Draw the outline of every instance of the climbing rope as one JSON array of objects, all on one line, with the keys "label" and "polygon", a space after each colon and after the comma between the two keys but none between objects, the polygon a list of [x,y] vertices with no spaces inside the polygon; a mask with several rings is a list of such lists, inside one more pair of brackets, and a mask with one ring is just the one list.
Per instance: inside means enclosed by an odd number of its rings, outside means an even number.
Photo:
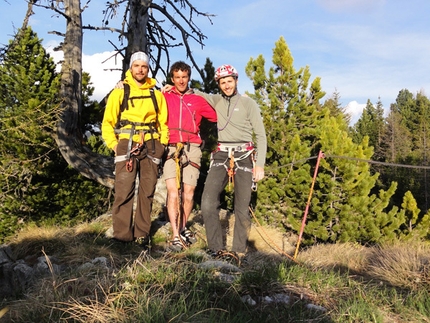
[{"label": "climbing rope", "polygon": [[182,181],[181,163],[181,159],[182,151],[184,146],[182,142],[176,144],[176,150],[173,156],[175,162],[176,168],[176,181],[178,190],[180,190],[182,185],[181,181]]},{"label": "climbing rope", "polygon": [[233,190],[234,186],[234,182],[235,168],[234,170],[235,164],[234,155],[234,151],[231,151],[230,155],[229,159],[230,158],[229,166],[227,171],[228,175],[228,191],[230,192]]},{"label": "climbing rope", "polygon": [[266,241],[267,244],[269,244],[269,246],[274,246],[277,251],[281,254],[285,256],[291,260],[297,263],[299,263],[296,259],[285,252],[273,241],[264,229],[256,217],[251,207],[249,207],[250,212],[258,226],[264,234],[267,239],[273,244],[271,245]]},{"label": "climbing rope", "polygon": [[[179,233],[181,222],[183,212],[182,203],[182,195],[183,191],[182,178],[182,164],[181,160],[183,152],[184,146],[183,142],[176,143],[176,150],[173,156],[175,162],[176,176],[176,180],[178,192],[178,200],[176,218],[176,225]],[[180,242],[184,249],[187,248],[187,243],[183,239],[180,233],[178,236]]]}]

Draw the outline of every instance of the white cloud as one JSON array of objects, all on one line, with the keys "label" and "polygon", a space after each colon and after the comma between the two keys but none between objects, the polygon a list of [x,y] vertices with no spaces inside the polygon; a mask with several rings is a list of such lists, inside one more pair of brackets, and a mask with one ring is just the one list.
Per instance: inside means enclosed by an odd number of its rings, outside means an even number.
[{"label": "white cloud", "polygon": [[[83,55],[82,59],[83,71],[89,73],[91,77],[91,81],[95,89],[92,99],[100,101],[115,85],[121,79],[122,58],[119,54],[116,59],[114,56],[115,52],[107,52],[98,53],[91,55]],[[46,50],[54,60],[57,63],[63,60],[63,51],[54,51],[54,48],[58,46],[58,42],[52,41],[45,44],[44,46]],[[57,70],[59,72],[61,68],[61,64],[57,64]]]},{"label": "white cloud", "polygon": [[361,104],[356,101],[350,101],[345,108],[346,112],[347,113],[351,116],[351,120],[350,124],[352,125],[356,123],[360,117],[363,111],[366,106],[366,104]]},{"label": "white cloud", "polygon": [[95,89],[93,96],[93,99],[100,100],[110,91],[121,78],[122,61],[122,57],[118,56],[116,59],[111,56],[115,54],[114,52],[104,52],[100,53],[97,53],[93,55],[87,55],[83,54],[83,71],[89,73],[91,77],[91,81]]},{"label": "white cloud", "polygon": [[63,59],[63,55],[64,56],[62,51],[54,51],[55,48],[59,46],[59,43],[55,41],[49,41],[43,45],[48,54],[52,57],[55,63],[57,63],[57,68],[57,72],[60,72],[61,68],[60,64],[59,66],[58,63]]}]

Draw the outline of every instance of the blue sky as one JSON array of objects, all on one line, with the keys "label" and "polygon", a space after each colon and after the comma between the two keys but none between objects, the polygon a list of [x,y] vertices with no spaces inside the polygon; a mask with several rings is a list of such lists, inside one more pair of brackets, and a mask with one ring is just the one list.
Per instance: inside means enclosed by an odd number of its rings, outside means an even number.
[{"label": "blue sky", "polygon": [[[353,122],[357,120],[368,99],[374,104],[380,99],[386,109],[394,102],[400,89],[407,89],[415,94],[421,91],[429,97],[430,90],[430,0],[424,0],[270,0],[194,0],[194,5],[201,11],[215,14],[212,25],[205,19],[198,19],[198,24],[208,38],[203,49],[193,43],[192,48],[197,61],[202,66],[208,56],[216,66],[226,63],[234,65],[240,73],[239,88],[241,92],[252,91],[252,84],[245,74],[245,66],[251,57],[255,58],[261,54],[265,57],[267,70],[271,65],[272,50],[276,41],[283,35],[292,53],[296,70],[308,65],[313,79],[319,76],[327,100],[336,90],[340,95],[341,103],[352,116]],[[110,61],[100,64],[111,56],[112,47],[107,40],[117,43],[117,35],[110,32],[85,31],[83,69],[90,73],[96,90],[94,98],[99,99],[112,88],[119,78],[119,74],[104,70],[115,67],[115,60]],[[63,18],[53,16],[52,12],[37,8],[29,23],[44,41],[44,45],[49,51],[61,41],[61,37],[47,33],[53,30],[64,31],[65,23]],[[26,10],[25,0],[0,1],[0,44],[7,43],[14,31],[14,27],[20,27]],[[83,24],[101,24],[104,1],[92,1],[83,15]],[[181,51],[174,51],[172,60],[186,60],[185,53]],[[53,57],[59,57],[57,52]]]}]

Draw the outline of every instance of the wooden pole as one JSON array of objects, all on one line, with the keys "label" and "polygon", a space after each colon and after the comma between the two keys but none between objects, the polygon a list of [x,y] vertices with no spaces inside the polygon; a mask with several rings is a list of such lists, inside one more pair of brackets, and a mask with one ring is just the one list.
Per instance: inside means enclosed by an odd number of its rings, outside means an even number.
[{"label": "wooden pole", "polygon": [[324,158],[324,154],[320,150],[319,152],[312,182],[308,199],[304,213],[304,215],[302,221],[301,227],[297,244],[294,256],[294,259],[296,259],[301,241],[304,229],[306,222],[307,215],[308,213],[312,195],[316,179],[318,172],[319,165],[321,158]]}]

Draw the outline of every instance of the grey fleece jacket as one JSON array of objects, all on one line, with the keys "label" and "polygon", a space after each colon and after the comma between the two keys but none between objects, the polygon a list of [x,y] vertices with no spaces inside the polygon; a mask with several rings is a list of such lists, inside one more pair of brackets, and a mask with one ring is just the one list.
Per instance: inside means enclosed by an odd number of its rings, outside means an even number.
[{"label": "grey fleece jacket", "polygon": [[267,149],[267,142],[266,135],[259,107],[255,101],[251,98],[242,96],[238,93],[229,98],[227,98],[219,94],[208,94],[194,89],[195,94],[204,97],[209,104],[214,108],[217,114],[218,142],[249,142],[253,141],[253,134],[255,134],[257,155],[256,166],[264,167]]}]

